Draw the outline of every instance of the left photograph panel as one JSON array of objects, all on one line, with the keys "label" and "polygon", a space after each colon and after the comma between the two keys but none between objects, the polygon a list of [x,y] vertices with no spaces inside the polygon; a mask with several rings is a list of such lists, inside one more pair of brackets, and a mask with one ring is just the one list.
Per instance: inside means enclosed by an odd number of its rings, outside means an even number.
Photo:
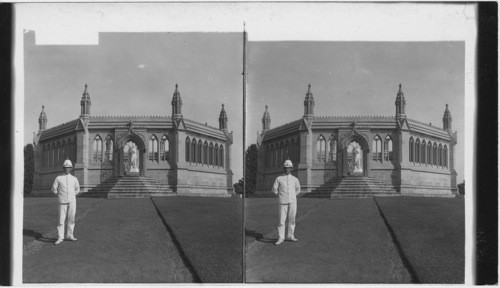
[{"label": "left photograph panel", "polygon": [[242,177],[242,77],[243,33],[161,32],[99,32],[96,44],[41,44],[39,31],[25,29],[23,39],[24,73],[24,135],[25,173],[23,209],[22,283],[239,283],[243,282],[242,221],[243,201],[232,186]]}]

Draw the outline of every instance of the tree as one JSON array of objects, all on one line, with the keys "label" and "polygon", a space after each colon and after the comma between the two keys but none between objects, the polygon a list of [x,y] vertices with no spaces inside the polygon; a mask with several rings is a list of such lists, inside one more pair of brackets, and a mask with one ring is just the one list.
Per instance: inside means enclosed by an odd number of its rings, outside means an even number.
[{"label": "tree", "polygon": [[256,144],[251,144],[247,149],[245,153],[245,197],[251,197],[255,195],[255,191],[257,178],[258,158],[258,150]]},{"label": "tree", "polygon": [[463,182],[457,185],[458,190],[459,194],[464,195],[465,193],[465,179]]},{"label": "tree", "polygon": [[24,147],[24,195],[31,195],[33,185],[34,163],[34,148],[32,144],[29,144]]},{"label": "tree", "polygon": [[238,183],[233,184],[233,186],[235,190],[235,194],[243,194],[243,178],[241,178]]}]

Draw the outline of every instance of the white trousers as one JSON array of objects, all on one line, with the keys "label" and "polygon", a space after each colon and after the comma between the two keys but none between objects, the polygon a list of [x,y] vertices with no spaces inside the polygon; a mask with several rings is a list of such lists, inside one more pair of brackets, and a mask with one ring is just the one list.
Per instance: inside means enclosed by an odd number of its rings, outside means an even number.
[{"label": "white trousers", "polygon": [[75,224],[76,202],[72,203],[60,203],[59,206],[59,222],[57,227],[58,231],[58,238],[60,239],[64,239],[66,222],[67,222],[67,232],[66,234],[68,238],[74,237],[73,236],[73,232]]},{"label": "white trousers", "polygon": [[288,231],[287,236],[290,238],[294,238],[295,220],[297,205],[296,201],[295,203],[281,204],[279,204],[280,213],[279,226],[278,225],[279,239],[285,240],[285,225],[287,221],[287,229]]}]

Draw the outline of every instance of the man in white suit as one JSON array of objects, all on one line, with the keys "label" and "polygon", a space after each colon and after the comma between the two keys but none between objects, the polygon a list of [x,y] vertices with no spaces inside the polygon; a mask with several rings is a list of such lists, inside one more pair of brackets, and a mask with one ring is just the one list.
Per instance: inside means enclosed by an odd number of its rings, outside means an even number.
[{"label": "man in white suit", "polygon": [[274,194],[278,195],[279,199],[279,203],[280,217],[278,229],[279,234],[279,238],[275,245],[279,245],[285,241],[285,225],[288,221],[287,234],[287,240],[295,242],[299,240],[294,237],[295,221],[297,202],[296,196],[300,193],[300,185],[299,180],[294,176],[290,174],[293,168],[293,164],[290,160],[286,160],[283,166],[285,174],[277,177],[273,186],[272,190]]},{"label": "man in white suit", "polygon": [[64,241],[65,225],[67,220],[67,230],[66,239],[72,241],[78,241],[73,235],[73,232],[75,224],[76,202],[76,197],[80,192],[80,186],[77,178],[70,174],[72,168],[72,164],[70,160],[65,160],[63,164],[64,174],[56,177],[56,178],[52,187],[52,192],[58,196],[59,206],[59,222],[57,227],[58,231],[58,238],[54,245],[57,245]]}]

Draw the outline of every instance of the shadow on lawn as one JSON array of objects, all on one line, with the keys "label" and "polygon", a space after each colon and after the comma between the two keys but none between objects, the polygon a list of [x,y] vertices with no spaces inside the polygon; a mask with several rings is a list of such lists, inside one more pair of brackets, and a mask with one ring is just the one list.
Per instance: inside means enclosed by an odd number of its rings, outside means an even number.
[{"label": "shadow on lawn", "polygon": [[265,238],[263,234],[261,233],[259,233],[254,230],[249,230],[245,229],[245,236],[251,237],[255,239],[256,241],[264,243],[273,243],[273,244],[278,240],[276,239],[271,239]]},{"label": "shadow on lawn", "polygon": [[33,230],[25,229],[23,229],[23,235],[25,236],[34,238],[34,240],[41,242],[53,242],[57,240],[57,238],[47,238],[45,237],[40,233]]}]

